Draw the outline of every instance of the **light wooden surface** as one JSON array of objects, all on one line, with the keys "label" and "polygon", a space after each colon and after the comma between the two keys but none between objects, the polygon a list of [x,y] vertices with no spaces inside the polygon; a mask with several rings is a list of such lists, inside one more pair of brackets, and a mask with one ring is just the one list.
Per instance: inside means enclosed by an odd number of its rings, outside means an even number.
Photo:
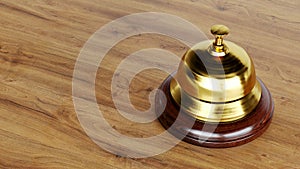
[{"label": "light wooden surface", "polygon": [[[172,169],[191,168],[300,168],[300,118],[299,114],[300,82],[300,59],[299,55],[300,47],[300,1],[268,0],[239,1],[193,0],[189,1],[169,0],[134,1],[130,0],[119,1],[105,0],[56,0],[0,0],[0,7],[0,156],[0,168],[168,168]],[[211,25],[218,23],[224,24],[231,28],[231,34],[226,38],[237,43],[245,48],[254,61],[257,75],[262,79],[272,93],[275,104],[275,112],[271,126],[261,137],[245,145],[227,149],[210,149],[198,147],[182,142],[168,152],[150,158],[138,159],[119,157],[103,150],[94,143],[84,132],[77,119],[72,100],[72,74],[76,59],[83,45],[92,34],[103,25],[115,19],[128,14],[145,11],[162,12],[173,14],[183,18],[198,26],[202,30],[207,30],[207,36],[211,37],[209,31]],[[173,39],[157,35],[146,34],[129,38],[116,45],[107,55],[101,67],[102,71],[97,74],[96,84],[97,98],[101,109],[106,112],[105,117],[120,133],[136,137],[149,137],[164,131],[158,121],[143,125],[124,120],[115,110],[110,94],[110,83],[113,72],[123,58],[132,53],[143,48],[152,47],[162,48],[173,52],[180,58],[187,48]],[[142,71],[132,82],[130,90],[132,103],[140,110],[145,110],[149,107],[148,98],[149,92],[160,84],[167,74],[157,70]]]}]

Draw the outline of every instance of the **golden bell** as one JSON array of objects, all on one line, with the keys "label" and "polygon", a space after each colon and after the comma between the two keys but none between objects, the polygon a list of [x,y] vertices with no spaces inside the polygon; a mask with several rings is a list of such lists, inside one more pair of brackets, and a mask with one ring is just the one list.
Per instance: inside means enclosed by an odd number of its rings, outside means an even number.
[{"label": "golden bell", "polygon": [[[269,125],[273,114],[274,106],[270,93],[263,83],[256,76],[253,62],[244,49],[232,42],[224,40],[224,37],[229,34],[229,29],[223,25],[213,25],[210,32],[215,36],[215,40],[209,40],[198,43],[186,52],[183,57],[178,69],[173,76],[169,76],[162,84],[160,88],[164,93],[167,99],[166,107],[159,119],[162,124],[165,128],[170,128],[169,131],[177,137],[182,138],[186,141],[197,145],[209,147],[228,147],[240,145],[250,141],[259,136]],[[164,105],[162,105],[161,97],[157,96],[156,99],[157,106],[157,111],[161,110]],[[183,114],[180,120],[176,119],[181,112]]]}]

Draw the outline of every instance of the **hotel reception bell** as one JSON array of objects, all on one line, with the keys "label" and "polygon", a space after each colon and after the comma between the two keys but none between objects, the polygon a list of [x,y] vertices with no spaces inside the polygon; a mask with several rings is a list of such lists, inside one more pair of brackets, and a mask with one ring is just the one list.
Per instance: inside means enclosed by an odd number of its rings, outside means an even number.
[{"label": "hotel reception bell", "polygon": [[[161,95],[156,95],[156,108],[157,112],[161,110],[158,118],[161,123],[170,133],[179,138],[183,138],[184,141],[200,146],[220,148],[237,146],[248,142],[260,136],[267,128],[270,124],[274,109],[274,105],[270,93],[262,81],[256,75],[253,62],[244,49],[232,42],[223,39],[229,33],[229,29],[223,25],[213,25],[210,32],[214,35],[215,39],[201,42],[194,46],[185,53],[177,70],[173,74],[166,78],[159,88],[164,92],[165,104],[163,105],[161,99]],[[176,118],[180,115],[180,119]]]}]

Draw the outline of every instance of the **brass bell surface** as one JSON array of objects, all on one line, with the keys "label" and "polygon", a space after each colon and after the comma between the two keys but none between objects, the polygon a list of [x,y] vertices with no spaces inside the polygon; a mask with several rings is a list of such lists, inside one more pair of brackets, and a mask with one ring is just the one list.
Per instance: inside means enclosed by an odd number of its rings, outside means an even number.
[{"label": "brass bell surface", "polygon": [[[179,67],[174,79],[172,79],[170,86],[170,91],[173,98],[182,108],[192,116],[200,120],[212,122],[228,122],[237,120],[244,117],[256,107],[261,97],[261,87],[259,83],[256,79],[255,71],[252,60],[245,51],[244,49],[232,42],[223,40],[223,37],[229,33],[229,29],[225,26],[221,25],[214,25],[211,29],[211,33],[215,36],[215,40],[208,40],[197,44],[186,52]],[[185,101],[181,101],[183,97]]]},{"label": "brass bell surface", "polygon": [[268,127],[271,122],[274,110],[274,104],[270,92],[261,80],[256,76],[253,62],[244,49],[232,42],[223,39],[229,33],[229,29],[223,25],[213,25],[210,32],[215,36],[215,39],[201,42],[194,46],[185,53],[179,66],[177,71],[167,77],[159,88],[163,92],[164,96],[157,94],[155,98],[155,106],[159,121],[168,131],[178,138],[195,145],[216,148],[221,148],[237,146],[251,141],[261,135]]}]

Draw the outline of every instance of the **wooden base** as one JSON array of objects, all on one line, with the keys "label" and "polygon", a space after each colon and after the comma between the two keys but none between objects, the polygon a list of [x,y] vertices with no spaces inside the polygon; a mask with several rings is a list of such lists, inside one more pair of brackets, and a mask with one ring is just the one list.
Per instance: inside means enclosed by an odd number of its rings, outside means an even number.
[{"label": "wooden base", "polygon": [[211,123],[197,120],[182,110],[181,109],[180,118],[178,121],[177,117],[179,117],[180,107],[173,99],[169,92],[170,84],[170,80],[173,78],[170,75],[162,84],[160,88],[164,93],[168,102],[164,106],[161,95],[156,95],[156,111],[157,113],[164,109],[163,113],[158,118],[164,128],[168,129],[168,131],[178,138],[192,144],[206,147],[219,148],[223,148],[236,146],[244,144],[253,140],[262,134],[267,128],[270,124],[274,109],[274,104],[271,97],[270,93],[264,84],[259,79],[262,89],[262,94],[261,99],[256,108],[250,113],[245,117],[237,121],[232,122],[228,123]]}]

